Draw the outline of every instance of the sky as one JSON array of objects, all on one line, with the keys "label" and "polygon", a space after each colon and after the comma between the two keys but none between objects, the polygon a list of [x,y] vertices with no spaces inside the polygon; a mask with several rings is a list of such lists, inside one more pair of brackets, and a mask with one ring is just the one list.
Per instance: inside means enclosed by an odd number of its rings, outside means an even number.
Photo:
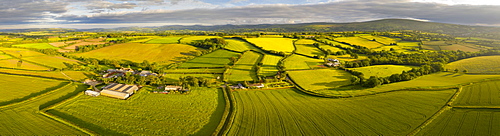
[{"label": "sky", "polygon": [[73,28],[80,29],[128,27],[132,26],[145,27],[171,25],[220,25],[231,24],[235,25],[252,24],[285,24],[319,22],[332,22],[336,23],[357,22],[391,18],[410,19],[425,21],[469,25],[492,26],[500,26],[500,0],[0,0],[0,29],[49,28]]}]

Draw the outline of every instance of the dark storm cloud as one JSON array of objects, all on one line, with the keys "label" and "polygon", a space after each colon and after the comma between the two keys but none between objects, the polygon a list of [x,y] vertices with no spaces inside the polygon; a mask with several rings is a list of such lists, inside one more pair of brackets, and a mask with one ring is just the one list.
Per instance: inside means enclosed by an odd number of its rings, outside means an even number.
[{"label": "dark storm cloud", "polygon": [[50,14],[57,14],[64,13],[67,11],[66,7],[69,3],[64,2],[44,0],[2,0],[0,3],[0,24],[17,24],[31,22],[39,20],[50,16]]}]

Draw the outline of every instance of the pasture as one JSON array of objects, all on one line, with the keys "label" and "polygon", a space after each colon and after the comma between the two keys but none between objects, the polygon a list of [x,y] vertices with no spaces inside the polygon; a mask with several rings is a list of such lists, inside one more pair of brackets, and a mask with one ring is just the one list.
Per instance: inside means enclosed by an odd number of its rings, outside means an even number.
[{"label": "pasture", "polygon": [[234,122],[229,131],[228,135],[407,135],[439,110],[448,100],[453,94],[455,90],[431,91],[401,91],[368,96],[345,99],[335,99],[314,97],[305,95],[294,89],[283,89],[279,90],[265,90],[237,91],[233,92],[236,100],[236,114]]},{"label": "pasture", "polygon": [[499,106],[500,104],[500,81],[490,81],[488,82],[477,83],[470,85],[469,85],[462,87],[462,91],[455,101],[453,106]]},{"label": "pasture", "polygon": [[92,97],[84,95],[80,95],[49,111],[49,113],[54,113],[66,119],[71,118],[74,123],[82,127],[89,129],[94,132],[101,135],[114,135],[118,134],[125,135],[192,135],[199,131],[215,117],[220,116],[222,111],[217,107],[224,104],[224,99],[221,98],[221,90],[216,88],[192,88],[189,94],[184,95],[178,94],[161,94],[149,93],[149,91],[156,88],[150,87],[144,87],[127,100],[121,100],[102,96],[96,97]]},{"label": "pasture", "polygon": [[424,44],[423,48],[431,50],[450,50],[454,51],[458,50],[471,52],[475,52],[486,48],[482,48],[472,44],[462,43],[458,43],[443,41],[425,41]]},{"label": "pasture", "polygon": [[236,51],[243,52],[248,50],[261,51],[261,50],[256,47],[252,45],[247,42],[237,39],[225,39],[225,40],[228,44],[224,47],[227,49]]},{"label": "pasture", "polygon": [[229,63],[230,63],[229,57],[238,57],[238,53],[233,52],[225,50],[218,50],[211,53],[203,55],[204,56],[197,57],[193,59],[181,64],[179,67],[182,68],[197,67],[201,68],[210,67],[223,67]]},{"label": "pasture", "polygon": [[375,65],[371,66],[356,68],[351,68],[351,70],[357,71],[363,73],[364,76],[367,80],[371,76],[385,77],[390,76],[393,74],[401,74],[403,70],[404,71],[408,71],[416,67],[412,66],[396,65]]},{"label": "pasture", "polygon": [[350,79],[351,75],[350,73],[343,71],[345,70],[329,69],[320,69],[318,70],[310,70],[292,71],[288,71],[288,74],[291,79],[296,83],[303,88],[307,90],[316,90],[327,89],[336,88],[341,86],[350,85],[351,83]]},{"label": "pasture", "polygon": [[292,52],[295,50],[293,43],[294,39],[284,38],[247,38],[246,40],[256,45],[257,46],[262,47],[262,49],[267,50],[271,50],[279,52],[291,53]]},{"label": "pasture", "polygon": [[[15,74],[25,75],[34,76],[51,78],[64,79],[68,79],[69,76],[72,80],[81,81],[84,79],[88,78],[87,75],[91,75],[91,73],[79,71],[62,71],[64,72],[58,71],[34,71],[20,70],[14,69],[0,68],[0,72],[4,73]],[[65,76],[61,73],[65,73],[68,77]]]},{"label": "pasture", "polygon": [[185,61],[187,56],[188,57],[192,55],[188,55],[193,51],[200,50],[200,49],[189,45],[179,44],[152,44],[130,43],[126,43],[122,44],[117,44],[103,48],[98,49],[94,50],[88,52],[75,54],[77,56],[90,58],[107,59],[121,60],[122,59],[140,63],[147,59],[150,62],[156,62],[162,64],[167,64],[176,62]]},{"label": "pasture", "polygon": [[65,47],[64,48],[64,49],[69,50],[76,50],[77,47],[80,46],[97,45],[107,44],[105,43],[107,42],[99,41],[101,39],[89,39],[88,41],[84,41],[78,42],[69,46]]},{"label": "pasture", "polygon": [[165,73],[223,73],[224,71],[225,70],[221,68],[211,69],[205,68],[202,68],[198,69],[174,69],[164,70]]},{"label": "pasture", "polygon": [[174,83],[179,82],[179,78],[182,77],[192,76],[193,77],[201,77],[207,79],[216,80],[217,77],[222,77],[222,74],[167,74],[162,77],[166,78],[166,82]]},{"label": "pasture", "polygon": [[322,56],[324,55],[323,51],[322,51],[316,47],[313,46],[314,43],[316,43],[315,41],[307,39],[300,39],[295,42],[296,52],[296,53],[305,55],[313,57],[316,56]]},{"label": "pasture", "polygon": [[11,59],[12,57],[8,55],[7,55],[0,51],[0,60]]},{"label": "pasture", "polygon": [[195,41],[202,41],[206,39],[213,38],[222,38],[218,36],[186,36],[188,37],[183,37],[180,39],[180,43],[185,44],[189,44]]},{"label": "pasture", "polygon": [[272,55],[265,55],[263,59],[261,68],[258,74],[260,75],[269,76],[274,76],[276,75],[278,71],[277,67],[277,63],[284,57]]},{"label": "pasture", "polygon": [[257,74],[255,68],[255,67],[258,62],[259,57],[262,57],[261,54],[253,52],[254,51],[248,51],[243,54],[243,55],[236,63],[234,67],[229,69],[226,74],[228,80],[231,81],[237,82],[244,81],[256,81],[257,79]]},{"label": "pasture", "polygon": [[300,55],[294,54],[287,58],[286,57],[284,64],[287,70],[301,70],[317,68],[318,67],[323,65],[321,64],[325,61],[324,60],[307,57]]},{"label": "pasture", "polygon": [[40,56],[45,56],[45,54],[34,51],[29,50],[25,49],[15,48],[4,48],[0,47],[0,51],[5,53],[6,54],[10,55],[14,57],[23,57]]},{"label": "pasture", "polygon": [[392,43],[397,43],[397,41],[395,39],[387,37],[381,36],[363,35],[365,36],[358,36],[367,40],[371,40],[375,39],[375,41],[380,43],[384,45],[390,45]]},{"label": "pasture", "polygon": [[339,48],[329,45],[321,43],[320,44],[319,48],[322,48],[327,51],[330,50],[331,52],[344,51],[346,50],[344,50]]},{"label": "pasture", "polygon": [[162,38],[153,39],[146,42],[146,43],[151,44],[174,44],[179,43],[179,39],[183,38],[181,37],[160,37]]},{"label": "pasture", "polygon": [[384,45],[374,41],[372,41],[358,37],[341,37],[333,39],[340,42],[343,42],[348,43],[352,45],[356,45],[366,47],[370,49],[377,48],[383,46],[385,46]]},{"label": "pasture", "polygon": [[23,57],[23,60],[28,60],[26,61],[34,62],[41,65],[50,67],[59,68],[64,68],[68,67],[63,63],[76,64],[82,63],[81,61],[69,59],[61,56],[51,56],[45,55],[47,56],[28,57]]},{"label": "pasture", "polygon": [[54,87],[63,84],[63,82],[61,81],[42,78],[31,77],[27,76],[20,76],[4,74],[0,74],[0,85],[3,89],[0,89],[0,93],[5,94],[1,97],[0,98],[0,102],[4,102],[16,99],[19,99],[30,95],[31,94],[43,91]]},{"label": "pasture", "polygon": [[32,43],[28,44],[22,44],[12,45],[15,47],[33,48],[40,49],[60,49],[58,48],[53,46],[47,43]]},{"label": "pasture", "polygon": [[346,44],[340,43],[336,41],[326,39],[322,39],[319,41],[323,41],[333,46],[339,45],[340,46],[343,48],[348,48],[352,49],[355,48],[351,46]]},{"label": "pasture", "polygon": [[500,62],[500,56],[478,56],[480,57],[475,57],[461,60],[449,63],[446,65],[446,69],[453,70],[457,69],[460,71],[466,70],[470,73],[500,73]]},{"label": "pasture", "polygon": [[479,135],[483,136],[488,135],[496,135],[500,133],[500,129],[497,128],[500,126],[500,110],[496,109],[460,109],[454,108],[447,111],[442,114],[430,124],[417,134],[422,136],[437,135]]},{"label": "pasture", "polygon": [[394,83],[389,84],[385,84],[374,88],[351,88],[347,87],[343,88],[339,88],[335,90],[319,90],[315,91],[315,92],[327,95],[338,96],[354,96],[367,95],[376,93],[385,92],[396,90],[418,88],[436,88],[451,87],[455,87],[459,85],[466,84],[473,82],[477,82],[487,80],[497,79],[500,78],[500,75],[479,75],[459,74],[447,72],[440,72],[419,77],[413,80]]},{"label": "pasture", "polygon": [[[41,114],[42,112],[39,110],[40,106],[48,106],[61,98],[67,97],[68,95],[72,95],[76,92],[80,92],[85,90],[88,86],[78,83],[71,83],[69,84],[57,89],[53,88],[49,92],[33,97],[28,100],[6,106],[0,107],[0,119],[2,120],[0,130],[1,135],[89,135],[83,132],[78,129],[69,126],[60,122],[60,120],[49,118]],[[37,87],[32,83],[35,81],[30,79],[28,87]],[[15,88],[10,88],[16,90],[27,88],[26,86],[18,86]],[[34,88],[30,88],[29,91],[33,91]],[[10,86],[13,83],[9,83]],[[46,82],[50,84],[52,83]]]},{"label": "pasture", "polygon": [[34,70],[49,70],[50,68],[45,67],[33,64],[28,62],[24,62],[20,63],[22,65],[17,65],[19,64],[19,60],[17,59],[10,59],[6,60],[0,60],[0,67],[11,68],[19,69]]}]

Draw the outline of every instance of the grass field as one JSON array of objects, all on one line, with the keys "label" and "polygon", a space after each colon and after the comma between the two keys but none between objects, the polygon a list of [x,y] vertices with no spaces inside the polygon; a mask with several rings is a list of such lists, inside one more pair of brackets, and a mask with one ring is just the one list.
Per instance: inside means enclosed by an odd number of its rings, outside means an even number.
[{"label": "grass field", "polygon": [[500,104],[500,81],[491,81],[487,82],[477,83],[475,84],[466,86],[462,88],[462,92],[461,93],[456,100],[454,104],[454,105],[459,106],[499,106]]},{"label": "grass field", "polygon": [[[38,95],[28,100],[24,101],[18,103],[0,107],[0,119],[2,120],[0,123],[0,133],[3,135],[88,135],[74,128],[61,123],[53,119],[47,117],[41,114],[39,110],[39,106],[49,103],[62,97],[75,92],[75,90],[79,92],[85,90],[88,86],[81,84],[77,83],[73,83],[60,88],[41,95]],[[26,86],[19,86],[15,88],[9,88],[15,91],[26,88],[27,86],[32,87],[37,87],[33,83],[34,80],[23,79],[27,80],[31,83]],[[10,81],[9,85],[13,84]]]},{"label": "grass field", "polygon": [[277,63],[284,57],[272,55],[265,55],[262,62],[264,64],[261,67],[261,69],[258,74],[266,76],[274,76],[276,75],[278,71],[277,67]]},{"label": "grass field", "polygon": [[18,68],[18,61],[20,60],[14,59],[11,59],[7,60],[0,60],[0,67],[13,68],[19,69],[34,70],[49,70],[50,68],[45,67],[33,64],[28,62],[23,62]]},{"label": "grass field", "polygon": [[340,43],[339,42],[326,39],[321,39],[322,41],[326,41],[326,43],[331,44],[335,45],[333,46],[339,45],[343,48],[351,48],[351,49],[355,48],[351,46],[346,44]]},{"label": "grass field", "polygon": [[228,43],[225,47],[226,49],[242,52],[249,50],[260,51],[262,51],[256,47],[252,45],[247,42],[241,40],[235,39],[225,39]]},{"label": "grass field", "polygon": [[183,38],[181,37],[160,37],[162,38],[153,39],[146,42],[146,43],[151,44],[174,44],[179,43],[179,39]]},{"label": "grass field", "polygon": [[419,77],[410,81],[406,81],[382,85],[378,87],[372,88],[338,88],[335,90],[321,90],[315,91],[318,93],[335,96],[355,96],[371,94],[396,90],[412,88],[434,88],[451,87],[456,86],[461,84],[465,84],[473,82],[483,81],[484,80],[500,78],[500,75],[480,75],[458,74],[446,72],[431,74]]},{"label": "grass field", "polygon": [[445,41],[425,41],[424,44],[423,48],[425,48],[431,50],[452,50],[456,51],[457,50],[473,52],[480,51],[478,50],[485,49],[476,46],[472,44],[462,43],[453,43]]},{"label": "grass field", "polygon": [[287,58],[286,58],[284,63],[287,70],[297,70],[310,69],[315,68],[321,65],[324,61],[325,60],[311,58],[295,54],[294,54]]},{"label": "grass field", "polygon": [[297,53],[302,54],[313,57],[316,56],[322,56],[324,55],[323,51],[322,51],[316,47],[313,46],[314,43],[316,43],[315,41],[307,39],[302,39],[295,42],[296,52]]},{"label": "grass field", "polygon": [[372,40],[375,39],[377,43],[378,42],[381,43],[385,45],[390,45],[392,43],[396,43],[398,42],[394,39],[388,37],[380,36],[365,35],[363,36],[358,36],[360,37],[368,40]]},{"label": "grass field", "polygon": [[257,61],[260,56],[261,58],[261,54],[250,51],[246,51],[243,55],[236,63],[234,67],[228,70],[227,74],[229,81],[233,81],[237,82],[242,81],[253,81],[257,80],[257,75],[255,72],[254,66],[258,63]]},{"label": "grass field", "polygon": [[291,79],[300,86],[305,89],[310,90],[316,90],[334,88],[346,85],[348,85],[352,82],[350,80],[351,74],[342,70],[332,69],[322,69],[318,70],[314,70],[292,71],[288,71],[288,73]]},{"label": "grass field", "polygon": [[341,51],[345,51],[345,50],[332,46],[321,43],[320,42],[320,46],[318,47],[325,49],[325,50],[329,50],[333,52]]},{"label": "grass field", "polygon": [[222,74],[165,74],[167,75],[162,76],[167,78],[167,82],[178,82],[180,77],[185,77],[189,76],[196,77],[202,77],[206,79],[211,79],[216,80],[217,77],[222,77]]},{"label": "grass field", "polygon": [[[0,68],[0,72],[4,73],[15,74],[27,75],[45,77],[51,78],[66,79],[70,80],[59,71],[34,71],[18,70],[12,69]],[[72,79],[77,81],[81,81],[84,79],[89,78],[85,75],[89,75],[91,74],[87,72],[77,71],[63,71],[64,73]]]},{"label": "grass field", "polygon": [[[106,42],[101,41],[97,41],[100,39],[92,40],[94,39],[89,39],[88,42],[82,41],[75,44],[73,44],[64,48],[64,49],[69,50],[76,50],[77,46],[81,46],[94,45],[99,45],[106,44]],[[93,42],[94,41],[96,42]]]},{"label": "grass field", "polygon": [[403,70],[404,71],[408,71],[416,67],[412,66],[396,65],[373,65],[375,66],[371,66],[356,68],[351,68],[351,70],[357,71],[363,73],[365,78],[367,79],[371,76],[385,77],[390,76],[393,74],[401,74]]},{"label": "grass field", "polygon": [[225,50],[218,50],[211,53],[207,54],[206,54],[200,57],[197,57],[193,59],[181,64],[180,68],[197,67],[223,67],[230,62],[229,58],[232,57],[237,57],[239,53],[237,53]]},{"label": "grass field", "polygon": [[407,135],[446,104],[448,100],[454,92],[454,90],[435,91],[401,91],[369,96],[346,99],[333,99],[308,96],[291,89],[285,89],[281,90],[262,90],[240,91],[233,92],[237,103],[235,121],[231,127],[228,135]]},{"label": "grass field", "polygon": [[419,133],[417,135],[427,136],[432,135],[463,135],[461,136],[470,135],[484,136],[489,135],[496,135],[500,133],[500,129],[497,127],[500,126],[500,109],[456,109],[454,108],[440,115],[437,119],[427,126]]},{"label": "grass field", "polygon": [[200,69],[179,69],[163,70],[167,73],[197,73],[201,72],[202,73],[223,73],[224,71],[224,69],[220,68],[214,69],[210,69],[202,68]]},{"label": "grass field", "polygon": [[293,45],[293,40],[295,39],[283,38],[247,38],[246,40],[256,45],[257,46],[261,47],[265,50],[272,50],[280,52],[290,53],[295,50],[294,46]]},{"label": "grass field", "polygon": [[186,55],[193,51],[200,49],[189,45],[179,44],[164,44],[166,45],[158,44],[152,44],[130,43],[125,43],[123,44],[118,44],[95,50],[89,52],[74,54],[77,56],[92,58],[105,59],[112,59],[119,60],[123,59],[135,62],[142,62],[147,59],[150,62],[157,62],[163,64],[167,64],[182,61],[186,59],[184,58],[191,55]]},{"label": "grass field", "polygon": [[382,44],[372,41],[367,40],[359,37],[342,37],[338,38],[335,38],[336,41],[344,42],[348,43],[352,45],[356,45],[366,47],[370,49],[375,48],[377,48],[383,46]]},{"label": "grass field", "polygon": [[61,113],[67,117],[72,117],[81,121],[76,124],[86,124],[86,127],[101,135],[121,134],[130,135],[193,135],[211,121],[213,114],[218,114],[215,116],[221,116],[222,111],[217,107],[224,104],[224,99],[221,99],[222,92],[218,89],[214,88],[197,88],[191,89],[189,94],[185,95],[177,94],[160,94],[148,93],[152,87],[147,87],[142,89],[127,100],[121,100],[102,96],[96,97],[81,95],[53,109],[50,113]]},{"label": "grass field", "polygon": [[32,77],[24,76],[9,75],[5,74],[0,74],[0,85],[3,89],[0,89],[0,93],[4,94],[3,97],[0,97],[0,102],[3,102],[27,96],[33,93],[39,92],[58,85],[64,83],[61,81],[48,79]]},{"label": "grass field", "polygon": [[0,47],[0,51],[4,52],[6,54],[16,57],[20,57],[20,56],[24,57],[39,56],[45,56],[45,54],[29,50],[25,49],[15,48],[4,48]]},{"label": "grass field", "polygon": [[180,43],[186,44],[190,44],[191,42],[198,41],[202,41],[209,38],[222,38],[218,36],[187,36],[189,37],[184,37],[180,39]]},{"label": "grass field", "polygon": [[42,49],[60,49],[58,48],[53,46],[47,43],[32,43],[30,44],[22,44],[14,45],[12,46],[19,47],[31,48]]},{"label": "grass field", "polygon": [[45,55],[47,56],[28,57],[23,57],[23,60],[26,60],[47,66],[57,68],[64,68],[68,67],[63,63],[77,64],[82,62],[79,61],[70,59],[62,57],[63,56],[49,56]]},{"label": "grass field", "polygon": [[7,55],[0,51],[0,60],[11,59],[12,57],[8,55]]},{"label": "grass field", "polygon": [[458,69],[461,71],[466,70],[471,73],[500,73],[500,62],[500,56],[482,56],[478,57],[475,57],[461,60],[450,63],[446,65],[446,69],[453,70]]}]

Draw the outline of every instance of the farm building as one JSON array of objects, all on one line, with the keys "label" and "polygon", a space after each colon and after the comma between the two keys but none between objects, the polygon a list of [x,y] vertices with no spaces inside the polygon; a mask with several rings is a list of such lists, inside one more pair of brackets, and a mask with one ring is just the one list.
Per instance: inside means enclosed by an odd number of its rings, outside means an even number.
[{"label": "farm building", "polygon": [[138,90],[138,87],[135,85],[130,85],[122,84],[112,83],[102,88],[101,95],[102,95],[115,98],[124,99],[128,98],[131,95],[136,91]]},{"label": "farm building", "polygon": [[165,86],[165,91],[176,90],[182,90],[182,86]]},{"label": "farm building", "polygon": [[96,97],[100,95],[100,92],[90,90],[86,90],[85,93],[85,95],[87,95],[91,96]]}]

